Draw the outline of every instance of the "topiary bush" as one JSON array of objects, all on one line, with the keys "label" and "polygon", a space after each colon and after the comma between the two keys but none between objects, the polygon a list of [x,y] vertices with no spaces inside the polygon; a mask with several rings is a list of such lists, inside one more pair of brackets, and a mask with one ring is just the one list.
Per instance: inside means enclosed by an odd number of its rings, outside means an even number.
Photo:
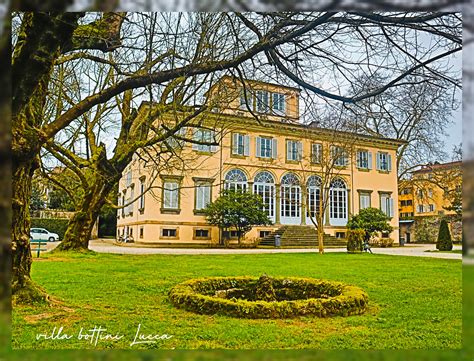
[{"label": "topiary bush", "polygon": [[436,248],[440,251],[451,251],[453,247],[453,245],[449,228],[446,220],[442,219],[440,223],[437,242],[436,244]]},{"label": "topiary bush", "polygon": [[[201,314],[213,314],[252,319],[287,318],[302,316],[328,317],[333,316],[346,316],[365,312],[368,302],[368,295],[360,288],[337,282],[304,278],[272,278],[264,276],[260,278],[250,277],[220,277],[193,279],[179,284],[172,288],[169,294],[169,299],[176,307]],[[260,288],[261,292],[255,292]]]},{"label": "topiary bush", "polygon": [[362,252],[363,250],[363,244],[366,233],[367,232],[363,229],[348,229],[347,232],[347,251],[351,253]]}]

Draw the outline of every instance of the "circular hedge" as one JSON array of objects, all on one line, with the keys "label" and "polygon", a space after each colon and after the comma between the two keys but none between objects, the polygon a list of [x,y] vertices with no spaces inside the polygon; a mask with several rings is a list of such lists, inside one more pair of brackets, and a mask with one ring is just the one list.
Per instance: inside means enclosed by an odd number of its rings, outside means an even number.
[{"label": "circular hedge", "polygon": [[224,315],[241,318],[288,318],[300,316],[315,316],[319,317],[340,316],[345,316],[363,313],[367,309],[368,295],[361,288],[337,282],[306,278],[272,278],[263,276],[259,278],[253,277],[220,277],[193,279],[176,285],[169,293],[170,300],[176,307],[201,314],[213,314]]}]

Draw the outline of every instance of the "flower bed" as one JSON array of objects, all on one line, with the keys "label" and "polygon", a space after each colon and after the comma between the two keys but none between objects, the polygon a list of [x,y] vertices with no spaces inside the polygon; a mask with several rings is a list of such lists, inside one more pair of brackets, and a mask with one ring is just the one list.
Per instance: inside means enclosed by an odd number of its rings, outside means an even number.
[{"label": "flower bed", "polygon": [[367,309],[368,295],[360,288],[332,281],[304,278],[272,278],[263,276],[259,278],[251,277],[220,277],[193,279],[176,285],[169,293],[170,300],[177,307],[201,314],[213,314],[224,315],[241,318],[288,318],[300,316],[313,316],[317,317],[344,316],[363,313]]}]

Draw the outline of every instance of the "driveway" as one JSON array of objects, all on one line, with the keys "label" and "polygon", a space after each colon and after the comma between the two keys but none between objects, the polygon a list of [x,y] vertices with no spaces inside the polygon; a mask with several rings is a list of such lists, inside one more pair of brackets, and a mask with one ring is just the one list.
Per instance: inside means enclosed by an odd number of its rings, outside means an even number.
[{"label": "driveway", "polygon": [[[284,253],[312,253],[317,252],[317,249],[299,248],[295,249],[283,248],[241,249],[203,248],[162,248],[142,246],[136,244],[130,245],[117,245],[111,240],[92,240],[89,245],[89,249],[102,253],[131,254],[135,255],[158,254],[183,255],[210,255],[214,254],[218,255],[227,254],[261,254]],[[436,258],[453,259],[462,260],[462,253],[425,252],[436,249],[434,244],[409,244],[402,247],[384,248],[372,248],[374,254],[427,257]],[[325,253],[340,252],[346,252],[346,248],[326,248]],[[461,246],[455,245],[454,250],[461,250]]]}]

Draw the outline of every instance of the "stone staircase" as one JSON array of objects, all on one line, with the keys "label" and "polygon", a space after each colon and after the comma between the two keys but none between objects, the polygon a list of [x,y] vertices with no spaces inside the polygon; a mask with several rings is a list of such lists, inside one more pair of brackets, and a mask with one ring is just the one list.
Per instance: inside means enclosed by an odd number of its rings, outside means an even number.
[{"label": "stone staircase", "polygon": [[[275,245],[275,236],[280,234],[281,240],[281,247],[309,247],[313,248],[318,246],[317,235],[316,229],[312,226],[302,226],[286,225],[279,228],[265,237],[260,241],[259,246],[274,247]],[[337,238],[326,233],[324,236],[324,247],[346,247],[347,243],[346,239]]]}]

